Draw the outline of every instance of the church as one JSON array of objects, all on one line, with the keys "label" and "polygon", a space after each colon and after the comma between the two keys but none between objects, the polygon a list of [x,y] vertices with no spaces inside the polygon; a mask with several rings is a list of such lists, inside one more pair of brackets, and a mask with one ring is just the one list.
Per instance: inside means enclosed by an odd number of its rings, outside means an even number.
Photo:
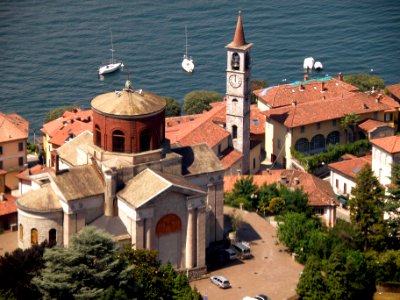
[{"label": "church", "polygon": [[[115,241],[122,243],[131,243],[135,248],[157,250],[162,262],[170,261],[177,270],[188,270],[190,277],[206,272],[205,252],[208,246],[223,239],[224,229],[223,215],[224,167],[214,151],[205,142],[187,146],[171,145],[165,134],[165,114],[166,102],[163,97],[134,87],[128,79],[123,89],[95,96],[91,103],[93,129],[85,131],[52,152],[55,159],[54,171],[42,174],[35,179],[36,187],[18,197],[18,246],[24,249],[47,240],[67,247],[71,237],[85,226],[93,225],[110,233]],[[240,173],[245,174],[249,172],[250,142],[250,51],[253,45],[245,41],[241,16],[239,15],[233,41],[227,45],[226,96],[226,130],[229,134],[232,147],[241,154]]]}]

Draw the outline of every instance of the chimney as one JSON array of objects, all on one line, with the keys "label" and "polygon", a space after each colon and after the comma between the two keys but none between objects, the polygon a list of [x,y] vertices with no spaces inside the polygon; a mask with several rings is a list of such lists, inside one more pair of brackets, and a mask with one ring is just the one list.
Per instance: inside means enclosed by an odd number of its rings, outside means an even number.
[{"label": "chimney", "polygon": [[52,157],[54,160],[55,173],[57,176],[60,172],[59,165],[59,156],[57,152],[55,151],[51,154],[53,154]]},{"label": "chimney", "polygon": [[296,100],[292,100],[292,106],[294,106],[294,108],[297,104]]},{"label": "chimney", "polygon": [[376,98],[376,102],[379,103],[380,103],[382,98],[382,94],[378,94]]},{"label": "chimney", "polygon": [[280,184],[285,185],[287,184],[287,179],[286,175],[281,175],[280,180]]},{"label": "chimney", "polygon": [[321,92],[324,92],[326,90],[325,87],[325,82],[321,82]]},{"label": "chimney", "polygon": [[309,78],[308,74],[304,74],[304,81],[307,81]]},{"label": "chimney", "polygon": [[300,181],[298,177],[296,177],[294,178],[294,182],[297,186],[300,182]]},{"label": "chimney", "polygon": [[338,75],[338,80],[341,81],[343,81],[343,75],[340,71]]},{"label": "chimney", "polygon": [[300,91],[304,91],[305,87],[304,87],[303,83],[300,83],[299,88]]}]

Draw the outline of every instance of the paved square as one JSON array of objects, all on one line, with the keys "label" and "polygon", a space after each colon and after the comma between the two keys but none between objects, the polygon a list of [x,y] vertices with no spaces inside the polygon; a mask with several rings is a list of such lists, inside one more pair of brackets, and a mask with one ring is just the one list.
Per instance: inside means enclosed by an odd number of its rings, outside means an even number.
[{"label": "paved square", "polygon": [[[196,286],[203,296],[207,295],[209,300],[220,299],[241,299],[245,296],[254,296],[259,293],[266,294],[273,300],[287,299],[295,294],[295,291],[303,266],[292,259],[290,255],[285,250],[286,248],[282,245],[277,245],[276,230],[269,222],[256,214],[238,210],[242,215],[245,223],[239,232],[239,239],[250,242],[254,258],[231,264],[210,273],[207,275],[223,275],[231,281],[232,288],[224,290],[219,288],[211,283],[209,278],[191,282],[191,286]],[[230,214],[233,210],[228,207],[224,207],[224,214]]]}]

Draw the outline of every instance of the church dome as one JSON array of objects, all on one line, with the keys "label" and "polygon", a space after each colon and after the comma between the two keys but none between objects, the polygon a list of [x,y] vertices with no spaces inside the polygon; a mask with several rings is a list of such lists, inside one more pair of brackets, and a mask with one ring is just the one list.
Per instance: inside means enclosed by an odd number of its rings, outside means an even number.
[{"label": "church dome", "polygon": [[92,109],[96,110],[98,113],[110,115],[119,116],[126,118],[153,114],[161,111],[165,109],[166,103],[165,99],[158,95],[140,90],[134,90],[130,88],[130,83],[127,81],[126,87],[121,91],[112,92],[99,95],[94,98],[91,103]]}]

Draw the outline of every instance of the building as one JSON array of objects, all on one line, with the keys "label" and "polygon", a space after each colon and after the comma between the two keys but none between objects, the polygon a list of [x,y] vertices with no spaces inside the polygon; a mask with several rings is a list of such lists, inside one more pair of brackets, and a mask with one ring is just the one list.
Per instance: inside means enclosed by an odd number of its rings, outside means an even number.
[{"label": "building", "polygon": [[[385,95],[376,93],[364,93],[356,92],[354,87],[342,81],[342,75],[338,79],[327,77],[316,80],[308,80],[291,84],[254,91],[258,98],[259,107],[264,113],[267,119],[265,130],[266,140],[265,149],[267,159],[284,167],[291,168],[297,165],[291,153],[292,147],[303,154],[312,154],[324,151],[329,144],[344,144],[353,140],[353,135],[341,128],[340,121],[345,115],[353,113],[358,114],[361,122],[370,119],[383,122],[388,126],[397,129],[394,120],[397,120],[399,104],[391,98]],[[366,136],[356,130],[355,139]]]},{"label": "building", "polygon": [[54,163],[55,159],[54,155],[52,155],[53,151],[68,141],[74,138],[82,132],[86,130],[92,130],[92,110],[83,110],[76,108],[71,111],[65,111],[62,116],[43,125],[43,126],[40,130],[43,134],[43,149],[45,156],[46,166],[50,167],[54,167]]},{"label": "building", "polygon": [[[313,175],[297,170],[271,170],[253,176],[253,182],[260,187],[265,183],[268,185],[275,183],[285,186],[292,189],[302,189],[308,196],[308,204],[313,210],[315,214],[321,217],[325,224],[329,227],[333,227],[336,223],[336,208],[338,204],[338,200],[329,183]],[[240,177],[238,176],[227,176],[225,179],[224,192],[231,192],[235,183]]]},{"label": "building", "polygon": [[6,171],[0,169],[0,230],[7,230],[11,229],[15,230],[17,225],[17,209],[14,197],[10,195],[8,190],[6,187]]},{"label": "building", "polygon": [[5,180],[6,180],[5,185],[11,190],[18,189],[18,181],[14,176],[26,167],[27,161],[27,141],[29,134],[29,123],[19,115],[15,114],[5,114],[0,112],[0,170],[4,170],[7,172]]}]

